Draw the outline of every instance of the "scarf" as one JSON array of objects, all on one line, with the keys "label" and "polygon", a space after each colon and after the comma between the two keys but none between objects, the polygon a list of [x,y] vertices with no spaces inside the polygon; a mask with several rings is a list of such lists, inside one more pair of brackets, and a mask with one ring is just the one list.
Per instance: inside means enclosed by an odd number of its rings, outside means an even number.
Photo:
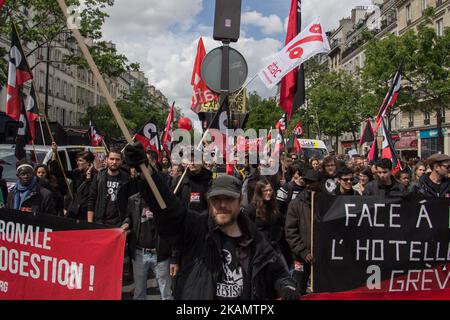
[{"label": "scarf", "polygon": [[21,185],[20,180],[17,180],[16,185],[13,191],[14,195],[14,199],[13,208],[19,211],[23,203],[33,188],[36,186],[37,182],[37,178],[33,176],[33,180],[29,186],[25,186]]}]

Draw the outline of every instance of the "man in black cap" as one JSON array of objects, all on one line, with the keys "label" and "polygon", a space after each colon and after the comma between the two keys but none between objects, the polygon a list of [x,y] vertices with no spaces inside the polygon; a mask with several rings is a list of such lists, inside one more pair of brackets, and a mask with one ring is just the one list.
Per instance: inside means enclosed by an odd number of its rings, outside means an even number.
[{"label": "man in black cap", "polygon": [[[278,297],[285,299],[299,299],[295,283],[271,246],[246,215],[241,214],[241,190],[242,184],[237,178],[230,176],[220,177],[214,180],[207,195],[208,210],[201,214],[188,209],[179,202],[167,188],[165,183],[155,174],[151,174],[167,206],[164,210],[160,208],[153,194],[144,180],[140,184],[140,192],[154,213],[157,229],[161,237],[175,243],[182,239],[183,244],[180,270],[174,299],[189,300],[193,299],[246,300],[274,299]],[[137,143],[126,147],[125,154],[127,163],[134,167],[146,162],[142,146]]]},{"label": "man in black cap", "polygon": [[311,251],[311,203],[311,195],[312,191],[318,192],[320,189],[320,180],[319,173],[312,169],[308,169],[303,177],[307,187],[290,203],[287,213],[285,229],[286,240],[290,248],[295,260],[294,271],[295,276],[302,294],[306,293],[308,280],[311,273],[311,264],[315,261]]},{"label": "man in black cap", "polygon": [[450,198],[450,180],[448,177],[450,170],[450,156],[443,154],[434,154],[427,159],[427,162],[432,170],[432,172],[428,174],[424,174],[420,179],[418,183],[413,187],[412,192],[414,195],[418,195],[423,197],[446,198]]}]

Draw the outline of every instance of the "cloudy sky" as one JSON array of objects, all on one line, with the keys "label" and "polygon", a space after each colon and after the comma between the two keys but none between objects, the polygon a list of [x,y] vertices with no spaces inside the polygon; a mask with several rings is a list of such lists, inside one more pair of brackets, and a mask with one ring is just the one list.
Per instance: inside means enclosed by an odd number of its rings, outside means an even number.
[{"label": "cloudy sky", "polygon": [[[189,112],[192,89],[190,81],[199,36],[203,38],[207,52],[222,44],[212,39],[215,1],[211,0],[115,0],[114,6],[107,11],[111,15],[104,27],[104,38],[117,44],[119,52],[124,53],[131,62],[139,62],[150,81],[169,99],[169,104],[174,100],[187,116],[195,117],[195,113]],[[248,64],[250,77],[256,74],[266,61],[283,46],[290,4],[290,0],[242,0],[241,34],[239,41],[231,46],[243,53]],[[339,19],[350,15],[351,10],[354,6],[371,4],[371,0],[303,0],[303,26],[309,24],[315,16],[319,16],[326,30],[337,28]],[[255,90],[262,96],[266,97],[275,95],[275,90],[268,91],[257,78],[247,89]]]}]

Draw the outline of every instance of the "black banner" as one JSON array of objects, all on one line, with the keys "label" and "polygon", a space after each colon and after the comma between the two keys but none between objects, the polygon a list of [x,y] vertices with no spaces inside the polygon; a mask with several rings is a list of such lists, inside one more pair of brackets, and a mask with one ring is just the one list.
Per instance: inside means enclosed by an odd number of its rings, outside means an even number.
[{"label": "black banner", "polygon": [[316,196],[314,203],[314,240],[313,254],[316,260],[313,272],[313,289],[315,293],[348,291],[377,293],[410,292],[441,290],[448,292],[450,288],[450,199],[408,199],[352,196],[329,197],[325,196]]}]

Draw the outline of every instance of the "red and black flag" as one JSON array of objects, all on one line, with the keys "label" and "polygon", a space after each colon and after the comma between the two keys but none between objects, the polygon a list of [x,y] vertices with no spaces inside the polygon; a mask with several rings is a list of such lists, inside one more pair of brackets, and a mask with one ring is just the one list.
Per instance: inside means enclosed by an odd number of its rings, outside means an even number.
[{"label": "red and black flag", "polygon": [[0,9],[3,7],[6,1],[7,0],[0,0]]},{"label": "red and black flag", "polygon": [[39,113],[34,85],[32,84],[28,98],[26,106],[26,109],[27,119],[29,123],[31,136],[32,136],[32,140],[34,141],[35,137],[35,121],[39,119]]},{"label": "red and black flag", "polygon": [[90,145],[93,146],[99,146],[102,142],[104,138],[103,136],[99,134],[97,129],[91,120],[89,123],[89,133]]},{"label": "red and black flag", "polygon": [[378,139],[374,138],[371,148],[367,157],[368,160],[370,165],[371,165],[375,164],[378,160],[379,158],[379,154],[377,140]]},{"label": "red and black flag", "polygon": [[22,159],[26,158],[25,146],[30,143],[33,139],[31,132],[24,101],[21,98],[21,111],[19,117],[19,124],[16,139],[15,155],[18,160],[22,160]]},{"label": "red and black flag", "polygon": [[302,137],[304,134],[303,128],[302,127],[302,123],[300,122],[299,121],[295,127],[294,127],[293,131],[294,135],[298,138]]},{"label": "red and black flag", "polygon": [[13,24],[11,36],[11,46],[9,54],[9,66],[7,90],[6,115],[15,120],[19,121],[21,110],[20,88],[24,83],[33,78],[32,74],[30,70],[22,47],[15,27]]},{"label": "red and black flag", "polygon": [[[305,103],[305,81],[303,64],[299,69],[295,69],[287,74],[281,81],[280,92],[280,105],[289,118]],[[291,3],[287,33],[285,41],[286,45],[301,32],[301,0],[291,0]]]},{"label": "red and black flag", "polygon": [[383,127],[383,133],[382,154],[382,158],[390,159],[393,165],[393,173],[394,175],[399,171],[397,170],[401,170],[401,163],[398,157],[397,158],[397,153],[394,147],[391,137],[386,128],[384,121],[382,121]]},{"label": "red and black flag", "polygon": [[402,73],[403,65],[403,61],[402,61],[394,76],[389,90],[377,115],[376,120],[376,127],[375,131],[377,131],[388,109],[394,105],[397,100],[399,92],[401,87]]},{"label": "red and black flag", "polygon": [[144,150],[152,150],[158,153],[158,158],[161,158],[160,145],[157,126],[153,120],[149,120],[134,136],[133,139],[142,143]]},{"label": "red and black flag", "polygon": [[363,145],[363,143],[367,142],[371,142],[375,139],[374,134],[370,119],[367,119],[367,121],[362,135],[360,139],[359,146]]},{"label": "red and black flag", "polygon": [[171,147],[172,141],[172,135],[173,133],[171,127],[173,121],[174,115],[174,108],[175,102],[173,102],[169,113],[166,122],[166,126],[164,134],[162,141],[162,146],[168,156],[170,156]]}]

